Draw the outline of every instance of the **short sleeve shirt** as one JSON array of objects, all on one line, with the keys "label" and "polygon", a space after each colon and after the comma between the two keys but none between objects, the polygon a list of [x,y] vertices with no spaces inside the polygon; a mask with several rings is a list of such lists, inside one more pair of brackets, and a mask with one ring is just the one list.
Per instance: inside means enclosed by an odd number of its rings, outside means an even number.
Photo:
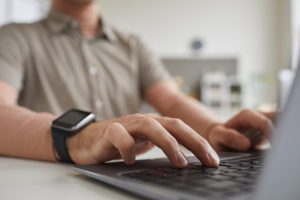
[{"label": "short sleeve shirt", "polygon": [[78,22],[52,8],[49,15],[41,21],[31,24],[11,24],[0,28],[0,79],[10,84],[18,90],[19,94],[18,104],[38,112],[48,112],[59,115],[71,108],[75,108],[94,112],[98,121],[139,112],[142,104],[145,91],[155,82],[163,80],[169,80],[170,76],[160,61],[144,43],[135,35],[122,32],[113,26],[105,22],[104,18],[99,19],[100,31],[95,37],[87,39],[82,34]]}]

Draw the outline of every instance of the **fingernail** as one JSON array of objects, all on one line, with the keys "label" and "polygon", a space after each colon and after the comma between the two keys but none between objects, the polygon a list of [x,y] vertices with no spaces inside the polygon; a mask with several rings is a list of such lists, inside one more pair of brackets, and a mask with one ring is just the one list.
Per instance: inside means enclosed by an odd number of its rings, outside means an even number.
[{"label": "fingernail", "polygon": [[133,164],[135,161],[135,151],[132,151],[130,155],[129,160],[130,164]]},{"label": "fingernail", "polygon": [[176,156],[177,163],[184,166],[187,166],[188,163],[185,157],[181,151],[179,150],[178,149]]},{"label": "fingernail", "polygon": [[208,153],[208,157],[210,161],[214,166],[218,166],[220,161],[218,155],[214,152],[216,151],[211,150],[213,151],[211,151]]}]

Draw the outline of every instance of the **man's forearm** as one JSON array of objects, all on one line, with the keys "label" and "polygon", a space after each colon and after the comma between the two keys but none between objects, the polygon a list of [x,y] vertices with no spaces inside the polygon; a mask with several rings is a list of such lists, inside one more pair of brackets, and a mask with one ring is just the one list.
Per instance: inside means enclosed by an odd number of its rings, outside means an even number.
[{"label": "man's forearm", "polygon": [[209,129],[216,124],[222,123],[209,109],[202,104],[195,100],[189,97],[182,95],[176,95],[176,97],[172,99],[172,106],[170,106],[168,110],[164,111],[164,113],[160,113],[165,116],[174,117],[178,118],[182,120],[190,126],[205,138],[207,139],[207,135],[206,135]]},{"label": "man's forearm", "polygon": [[36,159],[54,161],[56,160],[53,150],[51,135],[50,126],[51,121],[56,117],[52,115],[47,113],[36,113],[29,110],[25,108],[13,105],[13,106],[5,104],[0,104],[0,155],[28,158],[31,159]]}]

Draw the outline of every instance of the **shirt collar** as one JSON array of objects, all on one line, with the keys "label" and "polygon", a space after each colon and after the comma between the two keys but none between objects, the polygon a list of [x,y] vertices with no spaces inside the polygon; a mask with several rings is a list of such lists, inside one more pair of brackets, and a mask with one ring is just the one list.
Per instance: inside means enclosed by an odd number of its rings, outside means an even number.
[{"label": "shirt collar", "polygon": [[[71,29],[79,28],[79,22],[72,18],[72,17],[65,14],[59,11],[52,7],[48,15],[45,20],[46,24],[50,28],[52,32],[57,33],[62,33]],[[101,16],[99,19],[100,29],[101,31],[94,37],[96,38],[98,37],[105,38],[112,42],[117,40],[117,38],[110,24],[107,23],[105,19]]]},{"label": "shirt collar", "polygon": [[110,41],[114,42],[117,41],[117,37],[113,29],[109,23],[107,22],[103,16],[102,15],[99,19],[100,26],[99,27],[103,30],[99,32],[99,34],[105,37]]}]

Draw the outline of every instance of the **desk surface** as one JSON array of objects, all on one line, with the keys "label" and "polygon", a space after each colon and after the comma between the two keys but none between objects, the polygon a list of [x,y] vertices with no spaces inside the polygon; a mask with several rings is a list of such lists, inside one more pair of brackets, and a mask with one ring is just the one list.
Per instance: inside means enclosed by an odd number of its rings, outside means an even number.
[{"label": "desk surface", "polygon": [[[120,199],[124,200],[129,199],[137,199],[139,198],[126,192],[119,190],[100,182],[84,176],[75,172],[71,168],[72,164],[67,164],[47,162],[27,160],[14,158],[0,157],[0,200],[13,200],[17,199],[28,200],[40,199],[47,200],[64,200],[68,199],[77,200],[82,200],[86,199],[91,200],[103,200]],[[151,151],[139,157],[139,159],[161,157],[165,155],[157,148],[153,148]]]}]

